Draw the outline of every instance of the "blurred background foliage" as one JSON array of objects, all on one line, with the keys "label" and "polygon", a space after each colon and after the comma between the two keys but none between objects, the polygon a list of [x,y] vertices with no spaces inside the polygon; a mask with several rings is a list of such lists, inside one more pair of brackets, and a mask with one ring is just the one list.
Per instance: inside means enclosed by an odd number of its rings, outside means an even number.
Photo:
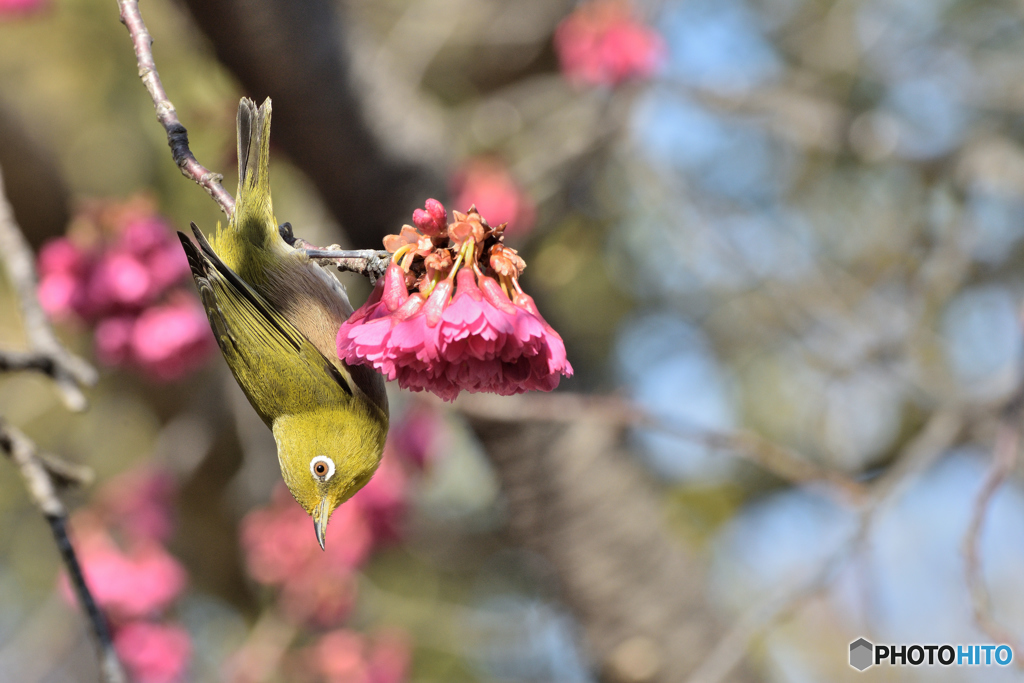
[{"label": "blurred background foliage", "polygon": [[[619,50],[654,50],[657,69],[638,68],[628,78],[579,76],[554,39],[561,21],[587,7],[546,0],[344,0],[330,29],[347,53],[354,93],[372,132],[390,151],[444,180],[431,188],[451,209],[476,200],[485,216],[510,221],[509,240],[530,263],[522,281],[564,339],[576,373],[563,390],[627,396],[660,426],[630,429],[627,442],[676,541],[709,571],[677,578],[697,586],[724,624],[776,591],[815,575],[857,527],[858,507],[826,483],[797,484],[750,463],[709,434],[755,433],[837,476],[868,484],[906,458],[907,447],[942,410],[958,412],[966,425],[873,519],[870,535],[824,582],[756,635],[743,675],[751,680],[832,681],[861,677],[846,664],[848,642],[859,636],[893,643],[989,643],[974,621],[961,546],[991,452],[999,411],[1021,383],[1020,270],[1024,232],[1024,7],[1016,2],[952,0],[669,0],[635,3],[630,20],[658,32]],[[657,656],[614,670],[583,636],[587,620],[561,592],[562,568],[509,532],[515,505],[458,409],[391,391],[396,423],[414,431],[418,445],[388,451],[403,463],[395,534],[374,537],[372,552],[351,567],[353,604],[329,630],[280,615],[277,588],[254,577],[238,527],[248,514],[269,504],[277,477],[273,442],[215,357],[196,373],[164,383],[128,367],[106,369],[86,413],[68,415],[46,379],[26,374],[0,376],[0,413],[46,448],[96,469],[97,487],[70,495],[71,506],[94,511],[108,481],[143,466],[170,473],[175,528],[166,545],[188,575],[187,588],[159,610],[187,632],[191,648],[179,680],[502,681],[663,680]],[[174,168],[112,0],[7,1],[0,25],[0,163],[19,222],[34,247],[65,233],[93,201],[114,205],[140,196],[174,228],[215,225],[218,207]],[[93,681],[96,666],[84,626],[57,591],[58,559],[43,521],[11,473],[0,478],[0,669],[20,681]],[[251,95],[221,62],[232,48],[209,42],[182,3],[150,0],[142,5],[161,75],[199,160],[235,185],[234,117],[239,95]],[[979,547],[995,619],[1016,636],[1024,633],[1024,492],[1015,473],[989,508]],[[308,167],[301,171],[276,147],[272,171],[276,214],[310,242],[380,248],[370,231],[345,222]],[[920,669],[889,672],[889,680],[1011,680],[1014,669]],[[0,347],[25,345],[7,281],[0,283]],[[426,195],[373,207],[395,232]],[[91,329],[74,321],[59,328],[70,347],[90,356]],[[304,669],[320,647],[359,661]],[[238,661],[277,649],[263,670],[241,671]],[[344,275],[357,301],[369,286]],[[258,16],[263,3],[235,3]],[[696,668],[706,651],[688,655]]]}]

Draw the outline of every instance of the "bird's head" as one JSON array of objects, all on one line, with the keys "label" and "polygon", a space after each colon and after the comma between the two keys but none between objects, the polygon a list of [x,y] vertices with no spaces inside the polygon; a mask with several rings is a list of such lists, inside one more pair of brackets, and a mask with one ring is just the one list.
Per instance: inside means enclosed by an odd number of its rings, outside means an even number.
[{"label": "bird's head", "polygon": [[292,415],[282,415],[274,421],[272,429],[277,444],[279,461],[285,482],[296,500],[313,517],[316,537],[323,549],[327,524],[332,512],[367,483],[379,465],[387,430],[387,420],[371,407],[365,411],[325,408]]}]

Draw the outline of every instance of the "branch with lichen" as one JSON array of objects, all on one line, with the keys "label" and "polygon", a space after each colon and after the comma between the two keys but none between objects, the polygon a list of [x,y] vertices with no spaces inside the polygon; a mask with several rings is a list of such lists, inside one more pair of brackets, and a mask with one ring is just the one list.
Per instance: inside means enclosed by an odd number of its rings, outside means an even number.
[{"label": "branch with lichen", "polygon": [[[109,628],[85,580],[66,527],[67,513],[57,494],[59,487],[88,485],[93,477],[91,470],[40,451],[32,441],[17,428],[0,418],[0,448],[19,470],[31,499],[48,521],[77,597],[85,612],[98,642],[101,670],[105,683],[123,683],[126,678],[114,648]],[[3,189],[3,177],[0,169],[0,251],[9,278],[18,297],[31,350],[27,352],[0,350],[0,372],[31,370],[45,374],[54,380],[67,406],[73,410],[83,410],[87,404],[81,387],[94,384],[98,374],[89,364],[67,351],[56,337],[36,297],[37,280],[33,255],[16,222]]]}]

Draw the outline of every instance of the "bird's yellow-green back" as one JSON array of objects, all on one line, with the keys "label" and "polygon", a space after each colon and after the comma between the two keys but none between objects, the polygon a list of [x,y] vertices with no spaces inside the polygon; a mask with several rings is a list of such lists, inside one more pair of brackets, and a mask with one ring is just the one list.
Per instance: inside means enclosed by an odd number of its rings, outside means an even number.
[{"label": "bird's yellow-green back", "polygon": [[253,101],[243,98],[240,102],[237,119],[239,179],[235,210],[227,227],[219,227],[210,242],[214,250],[226,264],[268,301],[310,340],[366,398],[386,413],[388,409],[383,378],[367,366],[349,366],[335,356],[337,330],[353,311],[343,286],[335,277],[307,258],[304,252],[292,248],[281,238],[271,199],[269,172],[269,148],[272,108],[269,97],[258,109]]}]

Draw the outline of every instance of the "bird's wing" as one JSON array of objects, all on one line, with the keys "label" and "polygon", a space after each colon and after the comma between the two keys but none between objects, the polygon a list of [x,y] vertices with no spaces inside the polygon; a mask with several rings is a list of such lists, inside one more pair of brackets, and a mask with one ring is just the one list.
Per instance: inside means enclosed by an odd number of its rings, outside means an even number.
[{"label": "bird's wing", "polygon": [[296,328],[225,264],[218,257],[197,227],[192,223],[192,229],[199,244],[198,249],[185,234],[178,233],[189,262],[192,273],[218,343],[228,364],[254,407],[269,426],[279,414],[301,412],[318,406],[347,403],[352,397],[352,389],[347,380],[330,361]]}]

